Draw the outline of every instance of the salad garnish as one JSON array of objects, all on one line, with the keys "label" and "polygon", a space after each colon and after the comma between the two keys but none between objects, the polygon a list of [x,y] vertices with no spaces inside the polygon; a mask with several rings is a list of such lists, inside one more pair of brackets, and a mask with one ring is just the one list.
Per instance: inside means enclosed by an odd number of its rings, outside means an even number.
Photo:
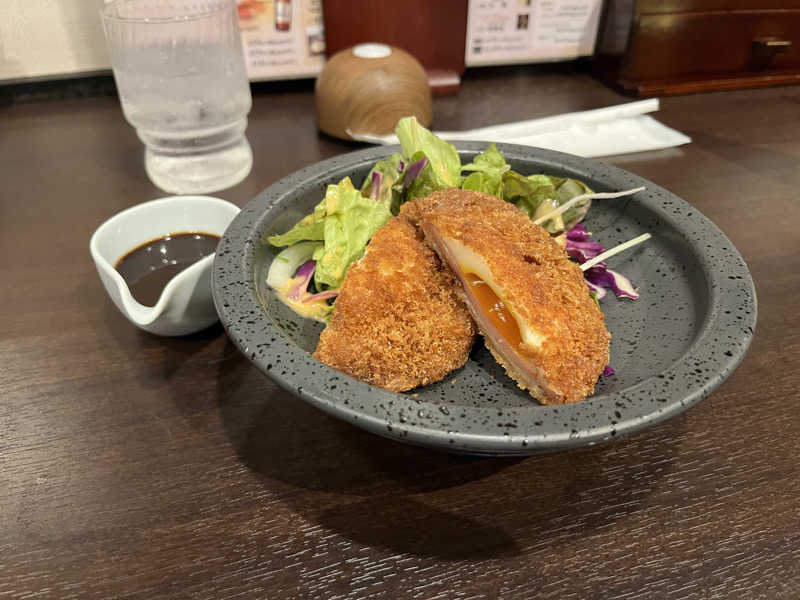
[{"label": "salad garnish", "polygon": [[650,233],[642,234],[607,251],[599,242],[590,240],[591,234],[583,224],[577,224],[566,233],[566,245],[565,249],[569,256],[578,262],[584,272],[584,277],[590,289],[599,301],[606,295],[606,288],[612,289],[617,296],[637,300],[639,296],[629,279],[613,270],[606,268],[605,259],[645,241],[651,237]]},{"label": "salad garnish", "polygon": [[541,174],[523,175],[514,170],[494,144],[463,166],[456,148],[420,125],[413,116],[398,121],[395,132],[400,142],[401,151],[377,162],[368,174],[359,190],[355,188],[349,177],[329,186],[323,199],[312,212],[285,233],[268,237],[269,244],[288,247],[278,254],[270,267],[267,282],[278,294],[281,299],[301,315],[325,322],[329,320],[334,300],[350,265],[362,256],[370,239],[392,216],[397,215],[403,203],[451,187],[490,193],[513,204],[566,246],[567,253],[582,266],[587,286],[596,299],[601,299],[609,287],[620,297],[639,298],[629,279],[605,267],[604,259],[644,240],[641,236],[608,252],[598,243],[589,239],[590,235],[581,222],[586,215],[593,199],[615,198],[636,193],[645,188],[609,193],[595,193],[584,183],[578,180]]}]

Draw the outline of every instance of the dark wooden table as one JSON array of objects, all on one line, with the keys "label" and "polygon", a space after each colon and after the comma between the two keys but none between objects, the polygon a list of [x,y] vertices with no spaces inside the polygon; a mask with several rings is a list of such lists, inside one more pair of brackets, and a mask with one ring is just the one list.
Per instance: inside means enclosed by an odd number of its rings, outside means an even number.
[{"label": "dark wooden table", "polygon": [[[800,86],[666,98],[658,118],[695,139],[683,148],[608,159],[676,192],[712,219],[735,243],[752,269],[759,296],[758,332],[745,362],[721,388],[689,413],[638,435],[601,446],[520,460],[476,459],[444,455],[385,440],[328,417],[277,388],[234,349],[219,326],[183,339],[160,339],[135,329],[117,312],[102,287],[87,250],[91,233],[104,219],[133,204],[165,195],[150,184],[142,168],[142,146],[112,97],[21,104],[0,108],[0,307],[0,598],[400,598],[707,599],[800,597],[800,405]],[[484,70],[467,75],[459,96],[435,100],[435,127],[457,129],[610,105],[625,99],[568,66]],[[248,133],[256,157],[253,172],[243,183],[218,195],[241,205],[279,178],[303,166],[359,147],[319,136],[315,128],[310,85],[263,86],[255,96]]]}]

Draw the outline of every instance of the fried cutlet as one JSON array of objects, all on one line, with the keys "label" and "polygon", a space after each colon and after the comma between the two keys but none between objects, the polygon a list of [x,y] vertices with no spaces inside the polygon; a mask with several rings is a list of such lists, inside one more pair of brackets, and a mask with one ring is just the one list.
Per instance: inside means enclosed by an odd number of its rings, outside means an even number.
[{"label": "fried cutlet", "polygon": [[403,391],[437,381],[466,362],[476,334],[476,328],[467,308],[457,292],[458,284],[450,270],[442,264],[437,256],[423,241],[422,233],[405,218],[393,218],[373,236],[363,257],[351,266],[341,287],[329,325],[322,333],[314,357],[336,369],[363,381],[393,391]]},{"label": "fried cutlet", "polygon": [[579,401],[591,393],[609,358],[609,335],[605,327],[603,314],[590,296],[580,269],[552,239],[550,235],[513,205],[491,195],[451,188],[403,206],[401,216],[421,225],[427,241],[458,277],[468,306],[491,353],[518,385],[544,404],[559,404]]}]

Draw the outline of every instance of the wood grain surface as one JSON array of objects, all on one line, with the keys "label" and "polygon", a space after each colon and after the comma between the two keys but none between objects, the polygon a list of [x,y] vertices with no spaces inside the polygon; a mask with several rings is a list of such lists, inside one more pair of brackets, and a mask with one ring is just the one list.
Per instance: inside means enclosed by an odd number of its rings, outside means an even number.
[{"label": "wood grain surface", "polygon": [[[594,447],[521,460],[463,458],[407,447],[367,433],[322,414],[279,389],[238,354],[219,326],[185,339],[161,339],[139,331],[124,320],[103,289],[87,251],[90,234],[103,220],[127,206],[164,195],[145,178],[141,145],[114,98],[68,100],[0,107],[0,257],[0,598],[362,598],[663,599],[800,598],[800,310],[800,86],[667,98],[657,118],[694,138],[682,148],[606,159],[676,192],[707,215],[732,239],[750,266],[758,289],[759,319],[756,337],[744,363],[718,391],[686,414],[633,437]],[[496,68],[466,73],[459,95],[434,101],[434,127],[450,130],[612,105],[625,99],[570,66]],[[361,146],[318,135],[313,118],[314,99],[310,86],[259,86],[247,131],[256,158],[253,172],[243,183],[218,195],[242,205],[262,189],[300,167]]]}]

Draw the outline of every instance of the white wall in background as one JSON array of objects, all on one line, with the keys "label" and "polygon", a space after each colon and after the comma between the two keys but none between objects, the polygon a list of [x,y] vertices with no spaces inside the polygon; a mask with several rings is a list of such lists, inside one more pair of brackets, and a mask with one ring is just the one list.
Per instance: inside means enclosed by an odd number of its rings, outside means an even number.
[{"label": "white wall in background", "polygon": [[99,14],[104,0],[0,0],[0,81],[91,72],[110,68],[110,60],[106,47]]}]

